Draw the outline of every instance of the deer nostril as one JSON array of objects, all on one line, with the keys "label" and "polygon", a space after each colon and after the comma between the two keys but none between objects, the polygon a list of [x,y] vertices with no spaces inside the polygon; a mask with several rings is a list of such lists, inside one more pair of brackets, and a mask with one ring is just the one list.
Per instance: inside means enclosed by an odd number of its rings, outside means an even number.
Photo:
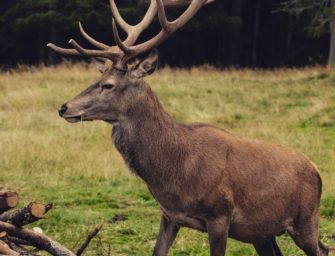
[{"label": "deer nostril", "polygon": [[67,110],[68,108],[66,104],[64,104],[60,107],[59,112],[59,114],[62,118],[63,116]]}]

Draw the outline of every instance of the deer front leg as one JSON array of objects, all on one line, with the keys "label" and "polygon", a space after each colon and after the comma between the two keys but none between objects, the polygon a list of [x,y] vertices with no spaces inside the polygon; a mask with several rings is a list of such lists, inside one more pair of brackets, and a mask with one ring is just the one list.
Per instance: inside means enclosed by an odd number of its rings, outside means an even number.
[{"label": "deer front leg", "polygon": [[210,250],[210,256],[224,256],[225,254],[229,228],[229,218],[226,216],[220,216],[222,217],[206,220],[208,237],[209,238]]},{"label": "deer front leg", "polygon": [[154,250],[153,255],[154,256],[166,256],[168,253],[170,247],[175,239],[180,227],[171,221],[162,214],[159,233]]}]

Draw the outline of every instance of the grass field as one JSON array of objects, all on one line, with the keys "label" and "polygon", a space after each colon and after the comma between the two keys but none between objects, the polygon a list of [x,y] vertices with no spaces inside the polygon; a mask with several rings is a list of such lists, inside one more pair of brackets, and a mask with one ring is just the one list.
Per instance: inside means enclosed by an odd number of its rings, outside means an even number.
[{"label": "grass field", "polygon": [[[57,110],[59,106],[77,94],[99,76],[94,67],[64,64],[55,68],[23,68],[9,72],[0,72],[0,186],[17,190],[21,196],[21,204],[33,201],[54,203],[56,208],[48,214],[48,218],[37,223],[47,234],[71,248],[77,248],[87,233],[98,223],[106,223],[98,238],[91,246],[86,255],[114,255],[150,255],[154,245],[159,223],[159,207],[148,192],[144,183],[130,174],[110,140],[111,126],[101,122],[70,124],[58,117]],[[324,184],[321,211],[321,238],[326,244],[335,246],[335,74],[325,68],[287,69],[269,71],[233,70],[218,70],[204,67],[185,70],[162,69],[148,79],[167,111],[179,121],[185,122],[198,121],[214,124],[242,137],[256,138],[290,146],[304,152],[320,169]],[[207,235],[186,229],[182,229],[169,255],[208,255]],[[229,239],[227,255],[256,255],[252,247]],[[284,255],[304,255],[285,234],[278,239]],[[129,219],[123,222],[107,223],[116,214],[125,214]]]}]

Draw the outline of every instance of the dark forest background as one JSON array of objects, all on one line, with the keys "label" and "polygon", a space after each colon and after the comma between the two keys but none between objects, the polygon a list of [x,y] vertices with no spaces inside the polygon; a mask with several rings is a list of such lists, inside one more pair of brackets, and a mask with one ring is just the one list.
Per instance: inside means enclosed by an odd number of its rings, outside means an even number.
[{"label": "dark forest background", "polygon": [[[278,0],[216,0],[215,2],[204,7],[189,24],[179,31],[160,47],[161,63],[173,66],[187,66],[205,64],[209,64],[217,66],[264,67],[301,66],[319,64],[327,64],[330,53],[330,39],[329,18],[322,20],[315,26],[315,19],[323,7],[331,8],[331,1],[323,1],[323,5],[313,5],[317,8],[300,8],[296,0],[290,2]],[[108,44],[113,44],[111,17],[108,0],[0,0],[0,66],[11,67],[19,63],[32,64],[55,64],[62,58],[46,47],[47,42],[51,42],[66,48],[69,38],[74,38],[84,46],[91,47],[79,34],[78,21],[82,22],[87,32],[97,39]],[[148,5],[147,1],[122,0],[117,2],[123,16],[130,23],[135,23],[140,20]],[[160,29],[157,20],[139,40],[144,40],[153,36]],[[179,15],[182,10],[168,10],[170,20]]]}]

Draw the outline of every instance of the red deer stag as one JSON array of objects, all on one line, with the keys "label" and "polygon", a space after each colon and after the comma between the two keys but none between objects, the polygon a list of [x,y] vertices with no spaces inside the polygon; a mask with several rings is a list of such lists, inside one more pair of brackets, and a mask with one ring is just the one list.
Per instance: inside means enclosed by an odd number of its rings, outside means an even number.
[{"label": "red deer stag", "polygon": [[[301,249],[309,256],[328,255],[328,249],[319,241],[319,208],[322,184],[318,172],[314,166],[303,154],[288,148],[259,141],[241,139],[219,128],[204,124],[181,124],[175,121],[163,108],[158,99],[143,78],[153,73],[156,67],[158,55],[155,49],[142,62],[131,64],[135,57],[156,47],[189,21],[208,0],[172,0],[168,1],[152,0],[147,12],[142,21],[136,25],[130,25],[123,20],[115,4],[114,0],[110,0],[112,13],[117,23],[128,35],[124,42],[120,39],[116,24],[113,19],[113,32],[116,46],[109,46],[94,39],[86,33],[80,24],[81,34],[99,50],[91,50],[85,49],[72,39],[68,42],[74,47],[68,50],[51,44],[47,45],[58,53],[70,55],[81,55],[105,60],[101,78],[77,96],[62,106],[59,111],[60,116],[72,123],[82,121],[101,120],[113,125],[112,136],[113,142],[131,170],[145,181],[151,193],[160,205],[162,212],[160,229],[153,255],[166,255],[175,238],[180,227],[186,227],[209,233],[210,255],[215,256],[225,255],[227,237],[248,243],[252,243],[259,255],[282,255],[274,238],[287,231]],[[157,13],[162,30],[158,34],[148,41],[135,45],[140,34],[150,25]],[[164,6],[179,6],[185,4],[190,4],[184,13],[174,21],[167,21]]]}]

